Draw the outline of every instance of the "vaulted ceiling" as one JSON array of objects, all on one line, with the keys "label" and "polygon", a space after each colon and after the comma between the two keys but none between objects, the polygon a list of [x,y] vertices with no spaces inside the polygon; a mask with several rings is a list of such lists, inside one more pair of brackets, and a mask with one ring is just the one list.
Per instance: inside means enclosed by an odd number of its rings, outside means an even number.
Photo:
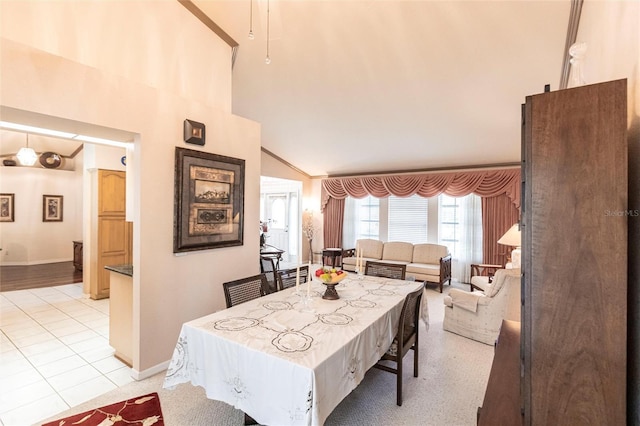
[{"label": "vaulted ceiling", "polygon": [[[342,175],[516,164],[520,159],[520,106],[528,95],[542,92],[547,83],[556,91],[560,80],[572,0],[539,1],[513,0],[432,1],[427,0],[192,0],[192,2],[238,43],[233,72],[233,113],[261,123],[263,148],[311,176]],[[39,152],[52,151],[71,157],[82,147],[75,142],[32,136],[29,143]],[[1,135],[3,158],[25,144],[25,134],[3,131]],[[267,25],[269,29],[269,64],[265,63],[267,48]],[[247,38],[251,27],[255,38]]]},{"label": "vaulted ceiling", "polygon": [[[528,95],[543,92],[546,83],[555,91],[560,82],[571,1],[516,1],[292,0],[192,0],[195,4],[239,44],[233,71],[233,112],[261,123],[263,148],[312,176],[449,168],[517,163],[520,158],[520,106]],[[269,29],[269,64],[265,63],[267,47],[267,25]],[[248,39],[251,23],[252,10],[254,39]]]}]

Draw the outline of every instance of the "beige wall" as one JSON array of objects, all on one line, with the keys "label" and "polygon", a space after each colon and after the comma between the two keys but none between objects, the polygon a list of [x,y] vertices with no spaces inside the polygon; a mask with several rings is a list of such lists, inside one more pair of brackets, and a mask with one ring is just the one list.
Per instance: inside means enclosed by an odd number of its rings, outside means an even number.
[{"label": "beige wall", "polygon": [[133,170],[134,206],[134,344],[133,365],[136,375],[144,376],[164,368],[171,355],[182,323],[225,307],[221,282],[258,272],[260,265],[255,261],[259,243],[257,227],[244,226],[244,246],[195,252],[175,257],[172,252],[173,226],[174,160],[175,146],[186,146],[182,141],[182,122],[187,117],[207,125],[207,144],[198,150],[245,159],[245,223],[257,223],[259,218],[260,132],[258,124],[231,114],[231,49],[176,1],[154,2],[21,2],[1,1],[0,6],[0,60],[2,64],[0,95],[2,105],[20,110],[123,130],[136,135],[134,151],[129,159]]},{"label": "beige wall", "polygon": [[[0,193],[14,193],[14,222],[0,223],[0,243],[3,250],[0,253],[0,265],[30,265],[69,261],[73,259],[73,249],[72,240],[82,240],[82,171],[53,170],[44,168],[18,167],[0,167]],[[43,195],[63,195],[63,222],[43,222]]]},{"label": "beige wall", "polygon": [[[0,192],[15,194],[16,209],[15,222],[0,224],[0,240],[3,249],[0,258],[0,265],[29,265],[69,261],[73,259],[73,240],[83,240],[83,222],[88,225],[83,215],[85,199],[85,190],[83,186],[83,173],[88,169],[99,168],[117,170],[125,170],[119,159],[126,153],[124,149],[89,144],[85,144],[83,151],[72,160],[66,159],[65,169],[47,169],[36,167],[0,167]],[[42,222],[42,198],[44,194],[63,196],[63,222]]]},{"label": "beige wall", "polygon": [[583,6],[577,37],[577,42],[587,42],[587,50],[583,61],[584,67],[583,75],[587,84],[596,83],[624,78],[628,78],[628,112],[629,122],[640,117],[640,1],[596,1],[586,0]]}]

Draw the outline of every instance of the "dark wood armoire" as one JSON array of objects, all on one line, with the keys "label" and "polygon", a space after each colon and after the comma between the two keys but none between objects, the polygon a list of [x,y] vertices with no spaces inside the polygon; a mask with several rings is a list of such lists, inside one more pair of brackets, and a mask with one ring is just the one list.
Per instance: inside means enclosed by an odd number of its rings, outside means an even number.
[{"label": "dark wood armoire", "polygon": [[521,347],[521,402],[525,425],[624,425],[626,421],[627,305],[627,221],[634,211],[629,209],[627,185],[627,148],[626,79],[528,96],[523,109],[522,149],[523,181],[522,228],[523,273]]}]

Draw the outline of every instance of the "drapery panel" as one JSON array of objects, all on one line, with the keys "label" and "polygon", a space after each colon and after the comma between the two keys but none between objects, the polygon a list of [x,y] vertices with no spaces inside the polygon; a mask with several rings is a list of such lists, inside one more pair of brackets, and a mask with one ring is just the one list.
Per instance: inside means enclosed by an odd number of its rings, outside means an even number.
[{"label": "drapery panel", "polygon": [[342,178],[328,178],[322,180],[321,208],[323,212],[330,199],[343,199],[349,196],[357,198],[362,198],[370,194],[375,197],[382,198],[392,195],[404,197],[416,194],[429,198],[444,193],[450,196],[459,197],[474,193],[482,197],[493,197],[502,194],[506,194],[516,208],[520,208],[520,168],[494,170],[439,173],[431,173],[404,175],[392,175]]},{"label": "drapery panel", "polygon": [[502,245],[497,244],[497,242],[511,226],[518,222],[520,217],[519,210],[515,208],[507,196],[504,194],[499,196],[482,198],[482,214],[483,236],[483,262],[490,264],[498,264],[504,266],[511,253],[512,248]]},{"label": "drapery panel", "polygon": [[324,247],[338,248],[342,247],[343,223],[345,204],[345,198],[337,199],[331,198],[325,205],[323,217],[323,229]]}]

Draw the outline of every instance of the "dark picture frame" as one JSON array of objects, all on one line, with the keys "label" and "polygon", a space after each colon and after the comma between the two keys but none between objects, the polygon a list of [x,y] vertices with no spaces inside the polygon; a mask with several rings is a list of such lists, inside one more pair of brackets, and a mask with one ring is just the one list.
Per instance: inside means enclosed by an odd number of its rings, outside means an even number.
[{"label": "dark picture frame", "polygon": [[15,209],[14,207],[15,197],[15,193],[2,193],[0,196],[0,222],[15,222],[15,217],[14,213]]},{"label": "dark picture frame", "polygon": [[43,222],[63,222],[63,195],[43,195]]},{"label": "dark picture frame", "polygon": [[243,245],[245,160],[183,148],[176,147],[175,155],[174,222],[174,253]]},{"label": "dark picture frame", "polygon": [[205,145],[205,125],[202,123],[187,119],[185,119],[183,126],[183,137],[185,142],[198,145]]}]

